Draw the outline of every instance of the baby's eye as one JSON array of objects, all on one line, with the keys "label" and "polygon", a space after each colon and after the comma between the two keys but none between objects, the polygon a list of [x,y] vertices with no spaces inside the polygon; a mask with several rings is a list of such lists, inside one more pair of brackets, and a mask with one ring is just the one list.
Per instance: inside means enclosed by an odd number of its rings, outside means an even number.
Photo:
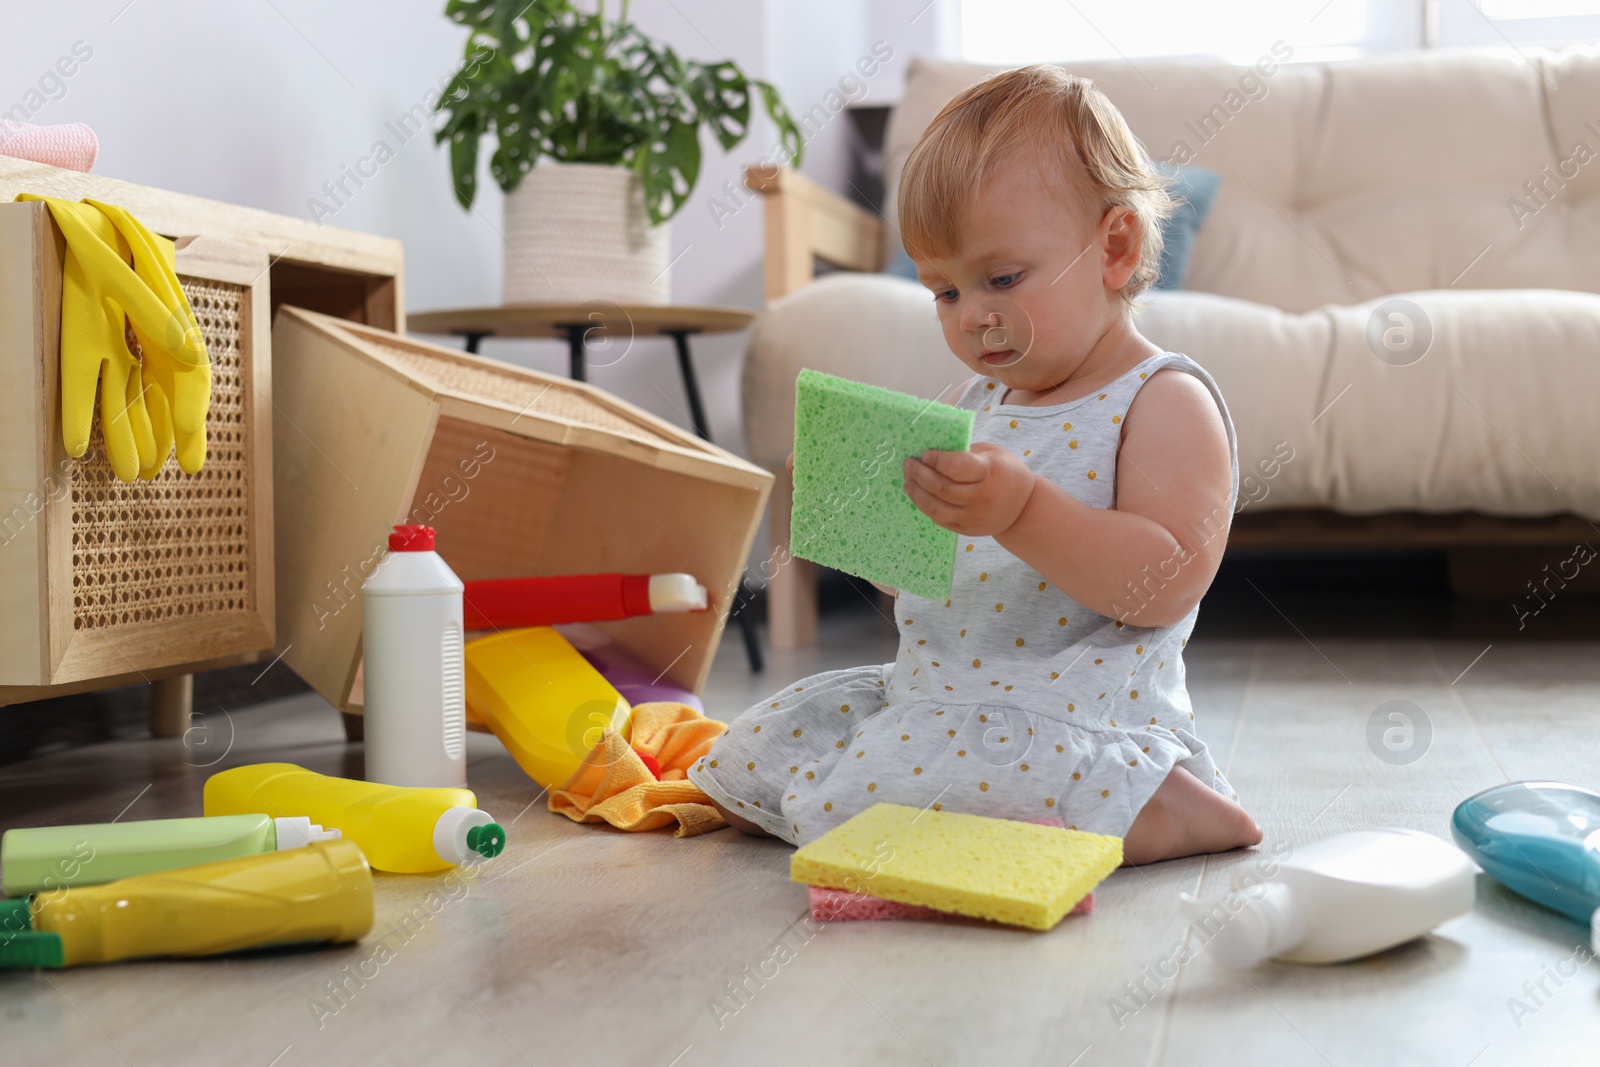
[{"label": "baby's eye", "polygon": [[953,288],[948,289],[934,290],[934,297],[937,302],[941,302],[950,303],[955,301],[958,296],[957,290]]},{"label": "baby's eye", "polygon": [[990,284],[998,288],[1007,288],[1014,284],[1017,280],[1018,274],[1016,272],[996,276],[990,280]]}]

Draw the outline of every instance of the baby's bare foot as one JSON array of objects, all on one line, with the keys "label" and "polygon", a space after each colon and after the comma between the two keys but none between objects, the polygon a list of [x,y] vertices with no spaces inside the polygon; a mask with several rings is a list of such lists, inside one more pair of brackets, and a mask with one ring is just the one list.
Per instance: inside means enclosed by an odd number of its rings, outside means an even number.
[{"label": "baby's bare foot", "polygon": [[1124,840],[1124,865],[1138,865],[1196,854],[1218,852],[1258,844],[1262,839],[1261,831],[1249,814],[1238,804],[1209,787],[1183,768],[1174,768],[1136,818]]},{"label": "baby's bare foot", "polygon": [[743,834],[754,836],[771,836],[767,831],[750,821],[730,811],[713,799],[711,803],[724,818],[728,825]]}]

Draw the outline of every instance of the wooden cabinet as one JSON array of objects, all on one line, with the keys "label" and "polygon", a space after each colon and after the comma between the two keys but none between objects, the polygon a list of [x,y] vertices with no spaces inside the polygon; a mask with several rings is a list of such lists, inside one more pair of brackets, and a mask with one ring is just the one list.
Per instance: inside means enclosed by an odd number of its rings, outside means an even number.
[{"label": "wooden cabinet", "polygon": [[[173,679],[155,703],[185,712],[164,718],[167,733],[186,725],[186,673],[270,656],[277,641],[274,564],[271,315],[285,301],[386,328],[404,328],[399,242],[96,176],[0,156],[0,376],[0,588],[0,705],[128,683]],[[68,459],[61,443],[58,378],[62,245],[47,208],[38,202],[10,203],[20,192],[117,203],[178,245],[176,269],[206,337],[214,372],[207,465],[195,475],[182,474],[173,459],[157,479],[126,485],[114,479],[94,438],[84,458]]]}]

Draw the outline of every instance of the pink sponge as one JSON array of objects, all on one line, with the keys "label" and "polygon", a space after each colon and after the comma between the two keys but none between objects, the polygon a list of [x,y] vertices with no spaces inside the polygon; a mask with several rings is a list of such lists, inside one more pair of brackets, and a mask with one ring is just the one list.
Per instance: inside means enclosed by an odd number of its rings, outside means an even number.
[{"label": "pink sponge", "polygon": [[[812,919],[821,922],[852,921],[943,921],[963,919],[963,916],[919,905],[905,904],[845,890],[807,886]],[[1093,892],[1080,901],[1069,914],[1087,914],[1093,911]]]},{"label": "pink sponge", "polygon": [[[959,915],[924,906],[886,900],[873,896],[842,889],[807,886],[812,919],[821,922],[856,921],[945,921],[965,918]],[[1093,911],[1093,893],[1089,892],[1068,914],[1087,914]],[[1064,822],[1058,816],[1027,820],[1035,824],[1064,828]]]}]

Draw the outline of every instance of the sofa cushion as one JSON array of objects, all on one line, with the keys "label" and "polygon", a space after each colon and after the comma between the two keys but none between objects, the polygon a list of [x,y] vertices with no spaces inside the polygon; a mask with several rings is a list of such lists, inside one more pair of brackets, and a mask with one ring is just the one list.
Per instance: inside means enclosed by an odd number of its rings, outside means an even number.
[{"label": "sofa cushion", "polygon": [[917,283],[888,275],[840,272],[826,275],[769,304],[752,326],[742,370],[741,392],[747,447],[753,462],[781,471],[793,446],[795,383],[800,370],[808,368],[928,398],[970,376],[945,346],[930,293]]},{"label": "sofa cushion", "polygon": [[[1286,64],[1294,49],[1279,41],[1252,67],[1189,58],[1069,63],[1074,72],[1092,78],[1120,109],[1155,160],[1204,166],[1224,177],[1215,207],[1197,241],[1186,287],[1299,311],[1330,304],[1349,305],[1396,292],[1453,287],[1600,289],[1600,121],[1592,104],[1600,95],[1600,52],[1579,48],[1554,56],[1526,57],[1510,49],[1389,55],[1336,64]],[[960,90],[1001,68],[916,58],[909,64],[904,97],[891,116],[884,152],[889,218],[903,161],[937,111]]]},{"label": "sofa cushion", "polygon": [[[1600,296],[1566,291],[1417,291],[1403,296],[1422,310],[1432,341],[1423,358],[1404,366],[1379,359],[1368,339],[1369,325],[1385,300],[1325,307],[1299,314],[1221,296],[1183,291],[1155,291],[1139,309],[1139,329],[1156,344],[1191,355],[1216,377],[1236,423],[1242,472],[1290,447],[1295,458],[1280,464],[1259,507],[1328,507],[1355,514],[1397,509],[1533,515],[1570,511],[1600,520],[1600,466],[1593,459],[1594,399],[1600,392]],[[744,419],[752,459],[779,470],[793,444],[794,377],[805,366],[930,398],[967,380],[969,373],[947,350],[927,291],[909,281],[878,275],[840,273],[827,276],[771,304],[754,326],[744,366]]]}]

